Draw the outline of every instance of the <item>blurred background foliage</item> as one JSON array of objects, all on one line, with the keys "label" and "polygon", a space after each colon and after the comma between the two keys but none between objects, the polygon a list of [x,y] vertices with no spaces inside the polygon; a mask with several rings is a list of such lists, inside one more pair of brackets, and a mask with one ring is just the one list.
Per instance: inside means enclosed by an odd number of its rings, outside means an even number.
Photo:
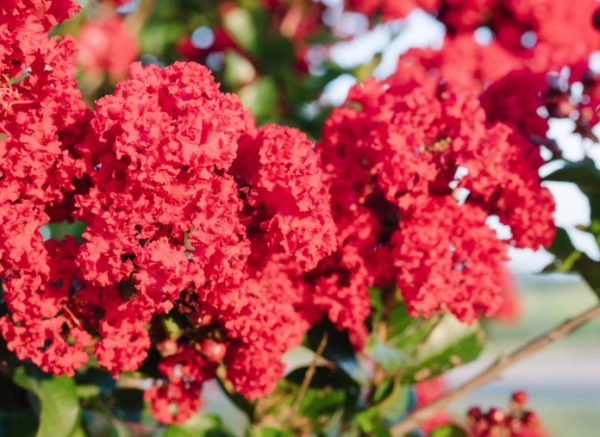
[{"label": "blurred background foliage", "polygon": [[[80,80],[87,101],[91,103],[111,90],[116,82],[125,76],[127,62],[139,58],[142,62],[167,65],[178,60],[199,62],[209,67],[225,91],[238,94],[245,106],[251,110],[259,123],[275,122],[297,127],[316,138],[330,107],[319,100],[324,88],[335,79],[346,74],[362,77],[368,77],[377,64],[377,59],[355,68],[342,67],[332,60],[329,50],[334,43],[352,38],[358,30],[341,22],[345,19],[339,7],[327,7],[322,3],[309,0],[278,1],[262,0],[218,1],[168,0],[137,0],[116,9],[111,2],[92,3],[74,19],[62,25],[58,31],[78,36],[80,41],[96,53],[89,56],[89,62],[82,61]],[[121,26],[106,26],[107,21],[114,20],[115,14],[121,22]],[[111,71],[111,65],[120,62],[123,66],[119,72]],[[120,42],[114,36],[115,30],[121,34]],[[97,26],[97,32],[89,32],[89,27]],[[104,44],[89,40],[107,39]]]}]

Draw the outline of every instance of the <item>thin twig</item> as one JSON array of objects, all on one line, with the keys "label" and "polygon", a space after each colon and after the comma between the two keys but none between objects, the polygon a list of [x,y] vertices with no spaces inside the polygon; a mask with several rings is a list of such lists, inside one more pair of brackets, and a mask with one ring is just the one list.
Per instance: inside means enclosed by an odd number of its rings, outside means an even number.
[{"label": "thin twig", "polygon": [[328,331],[325,331],[318,346],[312,361],[309,366],[307,370],[292,407],[292,412],[297,415],[299,411],[301,403],[312,380],[316,371],[316,367],[318,362],[321,355],[324,351],[327,344],[329,335]]},{"label": "thin twig", "polygon": [[402,436],[408,433],[422,422],[430,417],[436,412],[443,409],[456,400],[466,395],[482,385],[496,379],[502,371],[527,357],[565,337],[586,323],[600,316],[600,303],[571,319],[566,321],[527,343],[508,355],[499,357],[496,361],[483,371],[458,387],[448,392],[433,402],[415,411],[402,421],[391,428],[392,436]]},{"label": "thin twig", "polygon": [[142,0],[140,4],[133,14],[129,14],[125,21],[129,29],[133,35],[139,35],[144,25],[150,18],[154,10],[156,4],[156,0]]}]

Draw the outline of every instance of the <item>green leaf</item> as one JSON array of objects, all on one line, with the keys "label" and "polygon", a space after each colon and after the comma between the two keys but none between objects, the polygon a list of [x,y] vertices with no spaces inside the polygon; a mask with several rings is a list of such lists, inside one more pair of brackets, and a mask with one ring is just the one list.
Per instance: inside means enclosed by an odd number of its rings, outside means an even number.
[{"label": "green leaf", "polygon": [[101,392],[100,388],[95,385],[88,384],[84,385],[76,385],[76,391],[78,398],[83,399],[93,398],[99,396]]},{"label": "green leaf", "polygon": [[408,314],[406,306],[403,302],[397,302],[394,306],[390,312],[387,323],[388,325],[388,337],[392,339],[400,337],[411,325],[420,320],[420,319],[413,317]]},{"label": "green leaf", "polygon": [[245,107],[250,109],[254,115],[260,122],[264,122],[275,119],[278,111],[277,104],[278,94],[276,84],[272,78],[265,76],[250,84],[242,88],[239,92],[239,96],[241,101]]},{"label": "green leaf", "polygon": [[204,436],[211,437],[229,437],[235,435],[227,429],[221,420],[221,419],[216,416],[207,414],[197,414],[183,424],[171,425],[166,428],[163,437],[200,437]]},{"label": "green leaf", "polygon": [[353,421],[365,435],[380,437],[392,437],[387,427],[383,422],[376,409],[368,409],[356,415]]},{"label": "green leaf", "polygon": [[469,437],[465,430],[457,426],[453,425],[446,425],[436,429],[431,432],[430,437]]},{"label": "green leaf", "polygon": [[254,81],[257,74],[256,70],[251,62],[244,56],[233,50],[228,50],[225,52],[224,63],[223,83],[230,89],[237,89]]},{"label": "green leaf", "polygon": [[420,319],[414,319],[404,327],[402,331],[397,335],[388,337],[388,344],[409,354],[413,352],[416,348],[421,346],[423,342],[427,339],[438,322],[439,321],[434,318],[426,320]]},{"label": "green leaf", "polygon": [[571,241],[567,232],[563,229],[559,228],[552,246],[549,251],[558,258],[551,266],[546,268],[545,271],[557,271],[564,272],[573,271],[578,272],[590,287],[595,294],[600,298],[600,263],[593,260],[584,253],[577,250]]},{"label": "green leaf", "polygon": [[79,427],[80,417],[80,408],[74,379],[64,376],[40,380],[38,394],[41,405],[41,411],[40,424],[37,432],[36,437],[45,437],[70,436],[75,433]]},{"label": "green leaf", "polygon": [[410,361],[410,359],[406,353],[383,342],[377,335],[373,334],[370,338],[367,347],[367,354],[373,358],[378,363],[388,372],[393,372],[398,370],[407,366]]},{"label": "green leaf", "polygon": [[388,423],[395,423],[405,416],[408,411],[412,406],[413,403],[412,390],[398,382],[397,381],[390,395],[386,398],[377,406],[380,416]]},{"label": "green leaf", "polygon": [[594,161],[590,159],[585,159],[578,162],[568,164],[544,178],[544,179],[548,181],[569,182],[577,184],[581,189],[586,191],[588,190],[600,192],[600,170],[595,165]]},{"label": "green leaf", "polygon": [[[341,369],[337,367],[332,368],[320,366],[315,368],[315,372],[311,380],[310,387],[306,392],[300,404],[300,414],[311,421],[313,431],[324,432],[335,428],[343,416],[351,416],[356,409],[360,391],[358,384]],[[285,387],[289,387],[286,398],[296,399],[299,387],[304,380],[308,368],[304,367],[295,370],[288,374],[285,381],[280,382],[281,394],[286,393]],[[269,413],[277,415],[276,410]]]},{"label": "green leaf", "polygon": [[411,384],[434,377],[443,373],[447,370],[474,360],[479,356],[483,348],[483,340],[481,331],[477,330],[457,339],[453,340],[439,349],[429,352],[425,357],[421,358],[416,366],[407,369],[403,377],[403,382]]},{"label": "green leaf", "polygon": [[291,434],[283,431],[278,430],[274,428],[268,427],[261,427],[252,429],[251,434],[250,432],[251,437],[291,437]]},{"label": "green leaf", "polygon": [[369,384],[369,377],[365,370],[360,365],[357,359],[355,350],[350,342],[346,331],[342,332],[337,330],[329,321],[326,321],[310,330],[308,334],[308,342],[311,349],[316,350],[325,332],[328,332],[329,338],[323,353],[323,357],[333,362],[351,378],[355,382],[359,385],[366,386]]},{"label": "green leaf", "polygon": [[82,234],[86,227],[86,223],[78,221],[71,222],[66,221],[62,222],[58,222],[50,223],[47,225],[50,231],[51,238],[58,240],[63,240],[67,236],[72,236],[76,238],[80,238]]},{"label": "green leaf", "polygon": [[252,14],[250,10],[238,7],[227,12],[223,18],[223,25],[227,31],[242,48],[252,53],[256,53],[258,50],[260,38],[260,26],[256,16]]},{"label": "green leaf", "polygon": [[[311,380],[310,387],[317,388],[324,388],[328,387],[335,388],[347,388],[348,384],[353,384],[353,381],[344,373],[338,370],[338,369],[321,366],[316,366],[314,372],[314,374]],[[286,375],[285,379],[299,386],[301,385],[305,378],[308,367],[301,367],[294,370],[287,375]]]},{"label": "green leaf", "polygon": [[100,400],[94,404],[90,402],[90,408],[86,409],[82,409],[82,420],[85,430],[88,430],[90,436],[120,437],[132,437],[130,430],[120,421],[110,414],[110,411]]},{"label": "green leaf", "polygon": [[308,389],[300,405],[300,411],[303,416],[310,417],[316,417],[322,415],[331,415],[344,406],[345,400],[345,394],[343,390],[335,389]]},{"label": "green leaf", "polygon": [[382,292],[380,288],[370,288],[369,291],[371,302],[371,318],[373,326],[377,326],[380,323],[383,316],[384,306],[382,298]]},{"label": "green leaf", "polygon": [[39,381],[35,378],[29,374],[24,366],[19,366],[21,367],[16,368],[12,375],[13,381],[16,385],[37,395],[39,395]]},{"label": "green leaf", "polygon": [[562,228],[558,228],[552,245],[549,249],[550,252],[556,256],[559,260],[563,260],[569,258],[576,250],[574,246],[571,241],[569,236],[565,229]]}]

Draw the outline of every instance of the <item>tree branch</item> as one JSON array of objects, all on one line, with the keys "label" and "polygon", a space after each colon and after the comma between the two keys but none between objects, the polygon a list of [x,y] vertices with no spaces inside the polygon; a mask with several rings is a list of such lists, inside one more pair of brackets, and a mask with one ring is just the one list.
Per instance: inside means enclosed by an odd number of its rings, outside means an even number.
[{"label": "tree branch", "polygon": [[325,331],[318,346],[313,359],[310,364],[306,372],[303,380],[296,397],[292,409],[293,413],[297,415],[299,411],[301,402],[314,376],[316,369],[317,364],[320,357],[324,351],[327,344],[329,335],[328,331]]},{"label": "tree branch", "polygon": [[500,357],[486,369],[468,381],[443,395],[433,402],[415,411],[402,421],[391,428],[392,436],[403,436],[438,411],[443,409],[456,400],[466,395],[485,383],[491,382],[498,377],[500,373],[509,367],[542,349],[565,337],[586,323],[600,316],[600,303],[591,308],[559,325],[527,343],[508,355]]}]

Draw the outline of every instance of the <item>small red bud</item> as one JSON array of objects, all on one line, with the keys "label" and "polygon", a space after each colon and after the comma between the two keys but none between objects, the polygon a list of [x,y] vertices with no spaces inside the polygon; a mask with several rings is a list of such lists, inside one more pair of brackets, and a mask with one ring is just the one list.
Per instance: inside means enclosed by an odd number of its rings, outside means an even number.
[{"label": "small red bud", "polygon": [[491,408],[488,413],[487,416],[491,423],[494,424],[500,424],[505,421],[506,416],[505,412],[497,408]]},{"label": "small red bud", "polygon": [[482,435],[489,430],[490,426],[489,422],[484,418],[480,418],[477,422],[475,426],[475,434],[478,436]]},{"label": "small red bud", "polygon": [[482,414],[481,409],[477,407],[471,407],[468,411],[468,417],[473,419],[476,420],[480,418],[481,418]]},{"label": "small red bud", "polygon": [[162,357],[168,357],[174,355],[177,351],[178,347],[177,342],[172,339],[167,339],[156,345],[158,351]]},{"label": "small red bud", "polygon": [[197,325],[201,326],[202,327],[208,326],[211,324],[212,324],[213,319],[211,315],[205,314],[206,315],[202,315],[198,316],[197,321]]},{"label": "small red bud", "polygon": [[201,352],[207,360],[214,362],[219,362],[225,357],[226,353],[226,348],[225,344],[212,339],[204,339],[201,343],[200,348]]},{"label": "small red bud", "polygon": [[538,414],[532,411],[525,411],[523,414],[522,422],[528,427],[536,427],[540,424],[540,420]]},{"label": "small red bud", "polygon": [[523,391],[517,391],[512,394],[512,400],[516,403],[522,406],[526,404],[527,404],[529,398],[527,393]]},{"label": "small red bud", "polygon": [[198,313],[196,320],[197,325],[201,327],[205,327],[211,325],[214,321],[214,317],[212,313],[204,309]]},{"label": "small red bud", "polygon": [[514,433],[520,433],[522,430],[523,425],[521,421],[517,418],[512,418],[509,423],[510,431]]}]

